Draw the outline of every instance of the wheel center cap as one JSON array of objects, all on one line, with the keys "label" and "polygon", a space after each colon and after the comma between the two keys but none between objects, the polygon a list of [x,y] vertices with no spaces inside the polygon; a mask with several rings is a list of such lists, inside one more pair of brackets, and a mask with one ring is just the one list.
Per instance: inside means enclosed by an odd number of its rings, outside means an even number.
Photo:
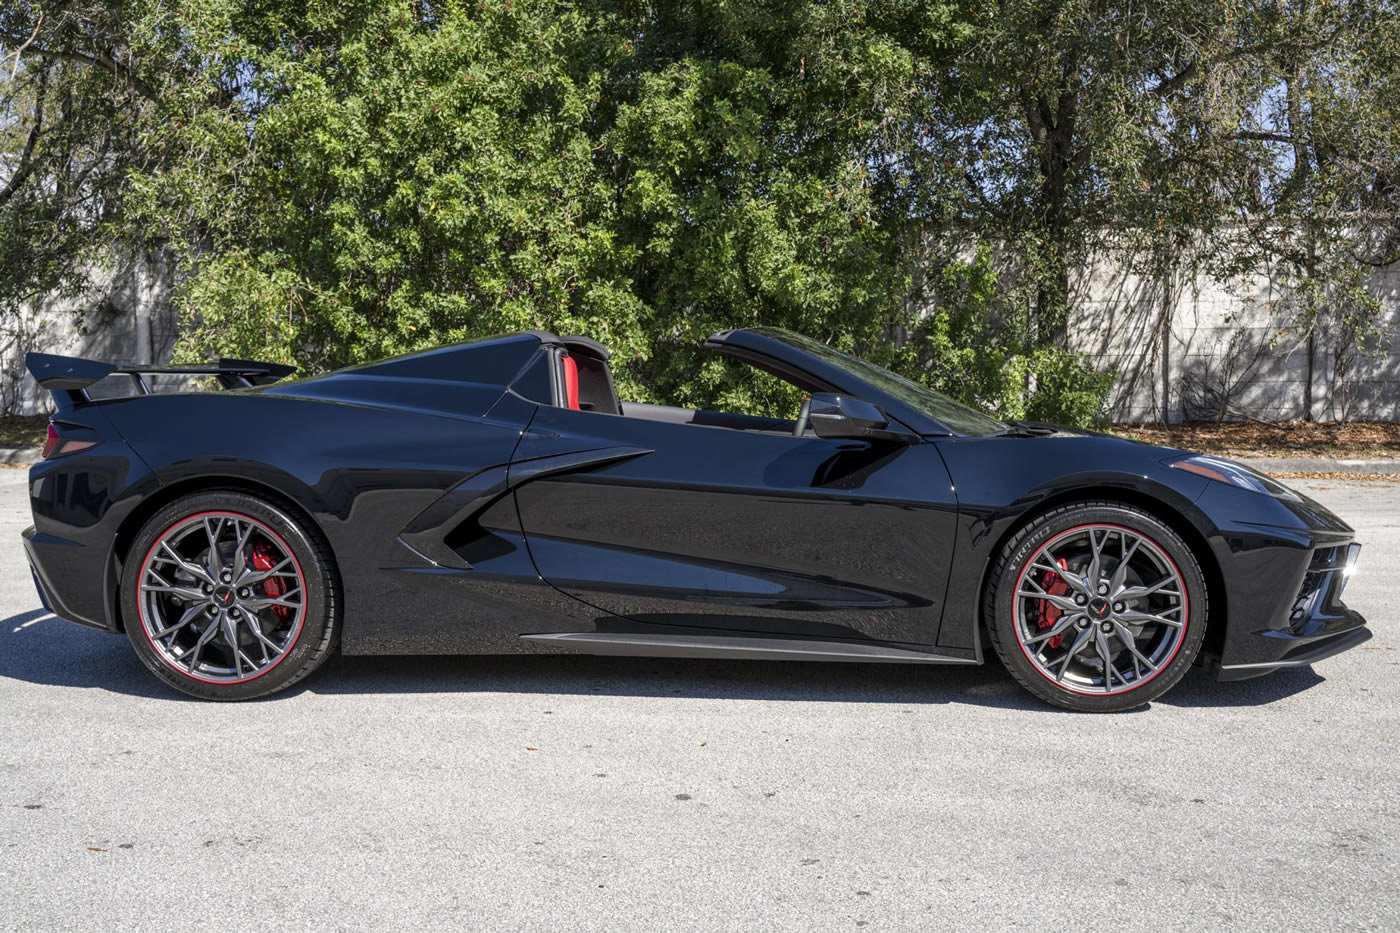
[{"label": "wheel center cap", "polygon": [[1088,605],[1089,614],[1096,619],[1103,619],[1107,618],[1110,612],[1110,604],[1105,598],[1094,598]]},{"label": "wheel center cap", "polygon": [[216,604],[223,607],[231,605],[234,599],[234,592],[232,588],[227,586],[220,586],[213,592],[213,597]]}]

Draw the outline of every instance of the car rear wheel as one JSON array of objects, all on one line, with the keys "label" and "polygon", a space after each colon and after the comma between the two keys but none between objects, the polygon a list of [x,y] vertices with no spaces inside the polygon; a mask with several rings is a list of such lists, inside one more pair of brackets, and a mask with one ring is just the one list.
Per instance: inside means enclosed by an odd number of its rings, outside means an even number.
[{"label": "car rear wheel", "polygon": [[1145,511],[1120,503],[1089,501],[1065,505],[1032,519],[1007,543],[994,566],[983,609],[993,644],[1006,667],[1026,689],[1051,703],[1077,711],[1112,712],[1138,707],[1160,696],[1181,679],[1199,651],[1204,636],[1207,594],[1203,574],[1191,549],[1171,528]]},{"label": "car rear wheel", "polygon": [[336,587],[329,549],[313,529],[306,529],[279,506],[242,492],[230,490],[199,493],[171,502],[148,520],[135,538],[122,573],[121,598],[126,631],[140,659],[165,683],[195,697],[216,700],[250,699],[285,689],[309,674],[330,655],[338,631]]}]

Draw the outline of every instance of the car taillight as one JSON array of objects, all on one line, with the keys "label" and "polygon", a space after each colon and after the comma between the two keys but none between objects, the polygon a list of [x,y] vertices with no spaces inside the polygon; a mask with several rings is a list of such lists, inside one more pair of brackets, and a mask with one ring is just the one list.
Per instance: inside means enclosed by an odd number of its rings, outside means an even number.
[{"label": "car taillight", "polygon": [[52,422],[48,424],[46,440],[41,453],[42,459],[47,459],[77,452],[95,446],[98,441],[72,439],[63,437]]},{"label": "car taillight", "polygon": [[46,440],[42,449],[42,458],[47,459],[52,456],[61,442],[61,438],[53,424],[49,423],[47,427],[47,435]]}]

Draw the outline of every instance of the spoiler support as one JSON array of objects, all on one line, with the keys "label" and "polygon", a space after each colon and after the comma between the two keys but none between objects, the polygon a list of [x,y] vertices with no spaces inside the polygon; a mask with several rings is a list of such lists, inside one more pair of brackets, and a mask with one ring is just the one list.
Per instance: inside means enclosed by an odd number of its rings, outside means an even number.
[{"label": "spoiler support", "polygon": [[147,375],[213,375],[224,389],[266,385],[276,382],[296,372],[295,366],[221,357],[216,364],[185,365],[108,362],[51,354],[31,352],[25,355],[26,367],[39,386],[52,392],[55,402],[60,409],[68,409],[91,400],[86,388],[110,375],[117,374],[130,375],[138,395],[150,395],[151,391],[146,379]]}]

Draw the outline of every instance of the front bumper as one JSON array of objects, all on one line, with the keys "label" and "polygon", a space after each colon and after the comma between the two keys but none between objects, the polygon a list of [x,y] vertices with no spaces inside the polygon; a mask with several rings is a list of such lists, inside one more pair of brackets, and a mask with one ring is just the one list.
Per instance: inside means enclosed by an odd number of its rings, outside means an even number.
[{"label": "front bumper", "polygon": [[1234,681],[1247,679],[1284,669],[1308,666],[1350,649],[1370,640],[1372,634],[1359,614],[1349,611],[1354,620],[1349,622],[1346,628],[1315,639],[1288,639],[1283,655],[1275,661],[1228,665],[1221,665],[1215,673],[1219,681]]},{"label": "front bumper", "polygon": [[[1372,637],[1361,614],[1345,606],[1341,598],[1362,546],[1332,534],[1322,534],[1310,542],[1310,547],[1288,554],[1289,571],[1264,579],[1264,584],[1273,581],[1269,612],[1233,616],[1222,656],[1214,661],[1217,676],[1221,681],[1242,680],[1283,669],[1307,666],[1364,643]],[[1235,586],[1236,594],[1250,585],[1241,583]],[[1262,599],[1251,608],[1261,607]]]}]

